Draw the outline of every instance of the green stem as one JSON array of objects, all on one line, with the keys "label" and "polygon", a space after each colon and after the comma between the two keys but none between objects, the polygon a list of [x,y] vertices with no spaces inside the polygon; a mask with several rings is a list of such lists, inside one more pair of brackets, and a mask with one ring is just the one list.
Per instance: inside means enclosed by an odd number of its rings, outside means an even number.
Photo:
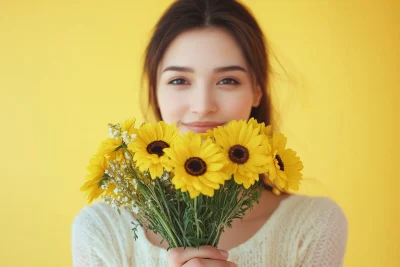
[{"label": "green stem", "polygon": [[[167,201],[165,197],[163,189],[160,183],[159,179],[156,179],[156,181],[160,194],[162,198],[163,203],[167,204]],[[168,217],[172,224],[172,218],[169,210],[167,206],[166,208],[168,216]],[[158,204],[161,205],[161,203]]]},{"label": "green stem", "polygon": [[196,237],[199,238],[199,228],[197,214],[197,196],[194,200],[195,217],[196,227]]},{"label": "green stem", "polygon": [[165,223],[161,215],[157,210],[158,209],[153,209],[153,210],[157,215],[163,227],[167,232],[169,236],[174,244],[175,248],[179,247],[179,245],[175,238],[175,237],[167,223]]},{"label": "green stem", "polygon": [[233,188],[228,188],[227,191],[230,192],[235,192],[230,199],[229,203],[229,207],[231,205],[233,200],[236,200],[237,202],[234,208],[224,215],[222,213],[222,217],[220,223],[219,223],[217,228],[217,232],[211,245],[215,247],[216,247],[219,241],[220,237],[222,233],[221,231],[232,216],[234,216],[239,208],[242,206],[244,199],[244,195],[242,194],[238,202],[237,200],[238,194],[235,193],[240,193],[239,186],[238,187],[236,183],[233,183]]},{"label": "green stem", "polygon": [[[152,209],[157,216],[159,220],[159,221],[163,227],[167,232],[167,233],[174,244],[175,247],[179,247],[179,244],[175,238],[175,234],[174,236],[173,231],[169,226],[169,224],[164,221],[164,218],[157,209],[158,208],[154,208]],[[162,208],[161,205],[157,199],[151,196],[152,195],[154,194],[148,185],[144,184],[141,180],[140,183],[143,189],[145,189],[146,190],[141,190],[142,193],[145,197],[145,199],[154,199],[154,201],[158,204],[160,208]]]},{"label": "green stem", "polygon": [[[167,199],[165,197],[164,190],[161,185],[159,179],[156,179],[156,181],[160,194],[162,198],[162,202],[159,202],[157,198],[157,200],[160,207],[163,205],[164,202],[165,206],[163,210],[164,216],[165,214],[165,209],[167,212],[168,218],[171,225],[174,225],[170,210],[167,203]],[[183,245],[181,240],[180,240],[176,230],[173,226],[172,229],[172,230],[177,238],[178,238],[181,246]],[[171,213],[174,217],[175,221],[178,221],[177,225],[178,225],[182,232],[183,232],[183,230],[180,225],[180,224],[175,215],[175,214]]]}]

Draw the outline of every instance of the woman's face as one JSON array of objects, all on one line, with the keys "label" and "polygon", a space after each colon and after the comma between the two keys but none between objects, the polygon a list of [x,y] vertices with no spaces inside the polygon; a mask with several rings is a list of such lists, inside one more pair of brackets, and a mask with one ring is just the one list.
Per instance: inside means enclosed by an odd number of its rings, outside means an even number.
[{"label": "woman's face", "polygon": [[158,67],[157,80],[157,98],[162,118],[167,123],[176,123],[182,132],[192,131],[197,133],[204,132],[217,126],[226,124],[231,120],[249,120],[251,109],[259,105],[261,97],[261,91],[259,87],[254,88],[252,76],[240,49],[234,38],[222,29],[212,29],[208,28],[188,31],[181,34],[171,43]]}]

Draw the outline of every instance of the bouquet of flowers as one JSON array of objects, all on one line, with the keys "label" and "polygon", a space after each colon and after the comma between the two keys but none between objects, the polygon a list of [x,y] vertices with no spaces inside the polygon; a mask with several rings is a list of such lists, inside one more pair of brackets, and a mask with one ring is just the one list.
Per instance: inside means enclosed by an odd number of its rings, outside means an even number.
[{"label": "bouquet of flowers", "polygon": [[303,165],[295,151],[286,148],[286,138],[282,133],[273,132],[271,127],[252,119],[245,121],[232,121],[224,126],[219,126],[202,134],[190,133],[180,133],[174,124],[169,125],[162,121],[154,124],[145,123],[135,128],[135,118],[131,118],[120,124],[109,124],[109,138],[102,142],[97,153],[91,158],[86,181],[80,189],[86,193],[89,203],[100,197],[119,212],[122,207],[134,213],[137,220],[133,228],[135,240],[137,227],[143,227],[161,235],[171,248],[178,247],[197,247],[204,245],[218,246],[218,241],[225,227],[230,227],[233,220],[243,218],[247,210],[258,202],[264,184],[270,185],[276,195],[291,190],[298,190],[302,175]]}]

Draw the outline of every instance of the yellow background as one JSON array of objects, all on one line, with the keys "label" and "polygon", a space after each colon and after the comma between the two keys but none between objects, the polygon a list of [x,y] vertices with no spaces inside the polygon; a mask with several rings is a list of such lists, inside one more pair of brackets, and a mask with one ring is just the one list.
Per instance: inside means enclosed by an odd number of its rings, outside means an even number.
[{"label": "yellow background", "polygon": [[[132,115],[140,117],[138,102],[142,55],[152,27],[161,13],[171,1],[149,0],[111,1],[22,1],[0,0],[0,104],[2,152],[0,158],[1,174],[0,201],[1,205],[0,236],[0,266],[71,266],[71,225],[75,216],[86,203],[79,189],[84,179],[89,158],[95,152],[100,141],[108,136],[107,123],[122,121]],[[297,151],[305,165],[304,173],[305,179],[300,194],[325,195],[334,199],[343,209],[349,221],[349,237],[344,266],[400,266],[400,221],[397,191],[400,185],[395,168],[398,163],[399,142],[394,138],[399,134],[396,117],[400,112],[395,103],[399,101],[400,37],[400,1],[326,0],[249,0],[244,1],[254,12],[271,43],[271,47],[287,73],[274,62],[274,92],[283,125],[282,130],[288,138],[288,145]]]}]

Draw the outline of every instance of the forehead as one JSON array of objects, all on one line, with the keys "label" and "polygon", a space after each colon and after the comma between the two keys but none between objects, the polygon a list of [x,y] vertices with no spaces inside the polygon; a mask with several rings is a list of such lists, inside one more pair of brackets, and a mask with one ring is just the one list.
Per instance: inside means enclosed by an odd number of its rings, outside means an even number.
[{"label": "forehead", "polygon": [[173,65],[180,66],[185,66],[193,68],[197,71],[203,71],[227,65],[240,65],[244,67],[247,65],[241,50],[235,39],[227,32],[225,30],[217,28],[205,28],[186,31],[177,36],[171,43],[167,49],[159,65],[159,71],[162,71],[165,67]]}]

